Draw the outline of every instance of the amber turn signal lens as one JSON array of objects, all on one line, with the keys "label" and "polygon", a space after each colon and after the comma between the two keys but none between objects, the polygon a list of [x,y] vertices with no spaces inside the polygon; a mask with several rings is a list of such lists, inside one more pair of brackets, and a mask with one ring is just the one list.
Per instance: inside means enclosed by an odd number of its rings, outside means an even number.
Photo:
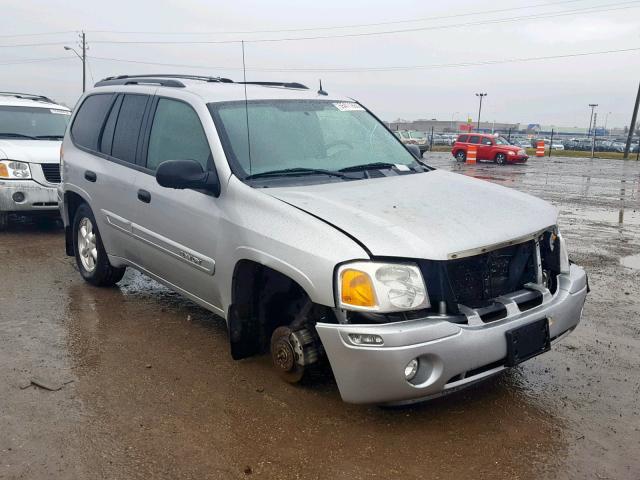
[{"label": "amber turn signal lens", "polygon": [[9,178],[9,175],[8,168],[5,164],[1,163],[0,164],[0,178]]},{"label": "amber turn signal lens", "polygon": [[373,284],[368,274],[357,270],[348,269],[342,272],[341,281],[341,300],[343,304],[364,307],[376,307],[376,301]]}]

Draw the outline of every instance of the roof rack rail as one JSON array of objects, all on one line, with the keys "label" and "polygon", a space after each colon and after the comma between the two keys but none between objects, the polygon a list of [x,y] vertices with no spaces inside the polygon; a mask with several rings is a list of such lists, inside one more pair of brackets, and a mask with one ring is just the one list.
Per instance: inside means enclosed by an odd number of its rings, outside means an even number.
[{"label": "roof rack rail", "polygon": [[45,96],[41,95],[25,93],[15,92],[0,92],[0,96],[10,96],[18,98],[27,99],[38,101],[42,101],[55,104],[56,102],[49,98]]},{"label": "roof rack rail", "polygon": [[124,75],[107,77],[95,84],[95,87],[113,85],[124,85],[151,84],[172,87],[185,87],[184,83],[179,80],[199,80],[207,82],[224,83],[232,83],[272,87],[277,87],[308,90],[306,85],[296,82],[255,81],[235,82],[229,78],[182,74],[142,74],[140,75]]},{"label": "roof rack rail", "polygon": [[276,87],[280,87],[296,89],[303,89],[308,90],[308,87],[306,85],[296,82],[284,82],[262,81],[248,81],[244,82],[234,82],[241,84],[254,85]]},{"label": "roof rack rail", "polygon": [[143,74],[139,75],[124,75],[108,77],[96,83],[95,86],[120,85],[147,84],[157,84],[162,86],[175,87],[185,87],[184,83],[180,82],[179,79],[194,80],[200,80],[208,82],[233,83],[233,81],[227,78],[206,76],[173,74]]}]

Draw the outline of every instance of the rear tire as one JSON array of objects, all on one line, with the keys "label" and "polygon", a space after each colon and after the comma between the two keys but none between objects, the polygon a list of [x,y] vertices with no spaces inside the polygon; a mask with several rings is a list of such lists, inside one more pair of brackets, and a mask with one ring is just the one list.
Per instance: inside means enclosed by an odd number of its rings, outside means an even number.
[{"label": "rear tire", "polygon": [[464,162],[466,159],[466,154],[463,150],[459,150],[456,154],[455,157],[458,162]]},{"label": "rear tire", "polygon": [[503,153],[498,153],[495,158],[495,162],[500,165],[505,165],[506,163],[506,155]]},{"label": "rear tire", "polygon": [[8,226],[8,216],[9,216],[8,212],[0,212],[0,231],[6,230]]},{"label": "rear tire", "polygon": [[110,264],[99,233],[94,215],[91,208],[84,202],[78,208],[75,215],[73,225],[73,245],[77,265],[82,276],[87,282],[95,286],[104,287],[112,286],[122,279],[126,269],[125,267],[114,267]]}]

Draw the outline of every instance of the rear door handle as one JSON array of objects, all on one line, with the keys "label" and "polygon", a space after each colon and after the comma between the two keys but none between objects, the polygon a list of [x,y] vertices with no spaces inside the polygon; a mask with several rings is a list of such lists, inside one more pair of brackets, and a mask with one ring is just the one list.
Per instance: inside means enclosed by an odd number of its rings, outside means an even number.
[{"label": "rear door handle", "polygon": [[87,170],[84,174],[85,179],[91,182],[96,182],[97,178],[97,176],[95,172]]},{"label": "rear door handle", "polygon": [[145,203],[150,203],[151,199],[151,195],[148,191],[141,189],[137,191],[137,196],[139,200]]}]

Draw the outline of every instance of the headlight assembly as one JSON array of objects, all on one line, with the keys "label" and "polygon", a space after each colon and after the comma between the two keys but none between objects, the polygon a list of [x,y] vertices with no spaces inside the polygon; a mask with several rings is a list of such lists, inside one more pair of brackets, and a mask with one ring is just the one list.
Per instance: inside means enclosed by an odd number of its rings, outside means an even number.
[{"label": "headlight assembly", "polygon": [[0,160],[0,179],[30,179],[31,175],[30,168],[28,163],[11,160]]},{"label": "headlight assembly", "polygon": [[366,262],[362,261],[345,264],[339,267],[336,280],[337,288],[337,302],[340,308],[351,310],[383,312],[392,312],[422,309],[430,306],[427,292],[421,272],[415,264],[396,263]]}]

